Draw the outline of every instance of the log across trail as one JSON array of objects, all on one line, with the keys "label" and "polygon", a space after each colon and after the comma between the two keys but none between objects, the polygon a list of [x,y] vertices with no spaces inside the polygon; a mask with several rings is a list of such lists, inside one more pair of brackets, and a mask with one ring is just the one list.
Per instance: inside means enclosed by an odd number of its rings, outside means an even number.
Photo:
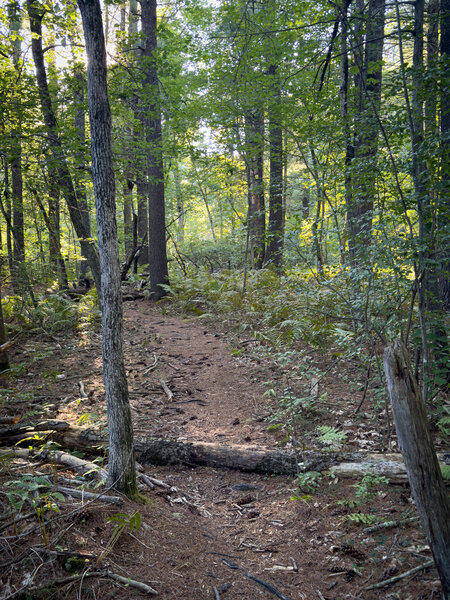
[{"label": "log across trail", "polygon": [[[338,477],[360,477],[369,472],[387,477],[392,483],[407,483],[407,477],[401,454],[397,453],[384,454],[359,451],[355,452],[301,451],[243,445],[192,441],[192,442],[152,438],[135,441],[136,459],[142,464],[167,465],[181,464],[192,467],[203,466],[267,474],[293,475],[307,471],[325,471],[333,468]],[[0,432],[0,444],[9,446],[24,441],[36,432],[70,450],[81,450],[93,453],[103,452],[108,440],[89,429],[71,425],[57,420],[11,426]]]}]

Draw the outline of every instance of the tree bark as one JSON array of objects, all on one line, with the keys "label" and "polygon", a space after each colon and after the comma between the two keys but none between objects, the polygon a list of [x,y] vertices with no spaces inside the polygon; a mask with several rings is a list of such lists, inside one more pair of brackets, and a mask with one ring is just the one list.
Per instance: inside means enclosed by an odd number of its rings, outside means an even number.
[{"label": "tree bark", "polygon": [[367,248],[371,242],[371,233],[375,194],[376,166],[376,159],[378,148],[378,134],[379,128],[377,118],[381,101],[381,89],[385,10],[385,0],[370,0],[366,17],[366,33],[364,57],[363,63],[361,55],[355,54],[356,65],[360,71],[357,78],[358,94],[360,104],[355,125],[355,137],[353,167],[353,183],[351,196],[347,193],[347,212],[349,232],[348,240],[350,258],[356,265],[367,253]]},{"label": "tree bark", "polygon": [[268,110],[269,118],[269,155],[270,165],[269,202],[269,215],[265,261],[266,265],[272,263],[277,271],[281,271],[282,266],[284,239],[283,182],[283,132],[281,124],[281,115],[280,108],[281,96],[280,83],[276,71],[276,65],[270,65],[268,75],[271,80],[272,95]]},{"label": "tree bark", "polygon": [[27,0],[27,6],[32,36],[31,40],[33,59],[35,66],[41,107],[48,136],[47,140],[55,162],[55,175],[66,198],[69,213],[79,241],[83,255],[87,257],[100,297],[101,293],[100,271],[99,258],[87,224],[86,218],[81,210],[57,128],[57,122],[49,92],[42,45],[42,22],[44,11],[39,11],[39,4],[34,0]]},{"label": "tree bark", "polygon": [[[2,301],[1,288],[0,290],[0,346],[6,343],[6,335],[3,316],[2,307]],[[9,369],[9,361],[7,352],[8,351],[4,350],[0,352],[0,373],[8,369]]]},{"label": "tree bark", "polygon": [[101,271],[102,299],[102,347],[103,369],[108,418],[109,438],[108,483],[130,496],[136,496],[137,488],[133,447],[133,432],[123,354],[123,324],[119,256],[115,207],[115,188],[111,142],[111,114],[107,90],[106,49],[99,0],[77,0],[82,17],[88,61],[88,101],[91,135],[91,159],[96,208]]},{"label": "tree bark", "polygon": [[430,434],[426,412],[414,379],[410,371],[406,349],[399,342],[386,348],[384,355],[384,367],[398,439],[405,464],[414,500],[421,518],[442,584],[443,598],[447,600],[450,596],[450,555],[447,550],[450,537],[450,500],[442,476]]},{"label": "tree bark", "polygon": [[[24,215],[23,196],[22,159],[21,128],[21,102],[20,95],[15,95],[15,101],[17,104],[14,109],[17,117],[17,124],[11,134],[10,141],[10,145],[12,192],[12,205],[13,229],[14,233],[13,242],[13,250],[14,264],[15,268],[25,261]],[[8,11],[9,27],[12,32],[19,34],[21,25],[20,9],[17,0],[12,0],[8,5]],[[13,51],[12,56],[15,70],[19,74],[21,70],[21,46],[20,35],[17,35],[12,42]]]},{"label": "tree bark", "polygon": [[165,221],[165,193],[162,140],[160,97],[156,59],[157,39],[157,0],[141,0],[141,14],[142,32],[144,39],[144,48],[142,53],[143,65],[145,71],[144,86],[144,100],[147,152],[148,189],[149,197],[149,259],[151,300],[157,301],[168,293],[160,286],[169,284],[167,257]]},{"label": "tree bark", "polygon": [[258,109],[253,110],[249,110],[245,112],[245,158],[248,192],[248,201],[247,224],[249,231],[249,237],[253,260],[253,264],[256,269],[261,269],[263,265],[265,252],[265,207],[263,173],[264,123],[263,112]]}]

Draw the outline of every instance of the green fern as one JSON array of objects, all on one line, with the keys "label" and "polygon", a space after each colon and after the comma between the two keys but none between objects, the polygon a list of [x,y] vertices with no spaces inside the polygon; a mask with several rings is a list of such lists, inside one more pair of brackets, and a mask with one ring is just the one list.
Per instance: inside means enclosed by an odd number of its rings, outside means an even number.
[{"label": "green fern", "polygon": [[350,513],[345,517],[344,522],[349,522],[355,525],[362,526],[369,526],[373,524],[378,520],[378,516],[365,513]]},{"label": "green fern", "polygon": [[335,427],[324,425],[325,426],[320,426],[316,429],[320,432],[319,442],[329,445],[336,445],[340,446],[345,442],[347,438],[347,434],[344,432],[339,430]]}]

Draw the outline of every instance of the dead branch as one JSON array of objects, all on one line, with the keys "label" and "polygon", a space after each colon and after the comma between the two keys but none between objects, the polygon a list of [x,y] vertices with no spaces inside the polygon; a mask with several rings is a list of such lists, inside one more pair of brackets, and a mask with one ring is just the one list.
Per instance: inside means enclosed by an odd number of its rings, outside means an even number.
[{"label": "dead branch", "polygon": [[166,394],[169,402],[172,402],[174,396],[172,391],[169,388],[165,382],[161,379],[157,380]]},{"label": "dead branch", "polygon": [[111,496],[103,494],[97,494],[89,492],[82,490],[70,488],[63,486],[56,486],[55,489],[56,491],[61,493],[75,498],[84,500],[88,501],[93,500],[97,500],[103,502],[117,505],[122,503],[122,499],[118,496]]},{"label": "dead branch", "polygon": [[367,528],[363,529],[364,534],[369,534],[374,533],[381,530],[385,530],[391,528],[400,527],[408,523],[415,522],[419,520],[419,516],[415,516],[395,521],[389,521],[377,524]]},{"label": "dead branch", "polygon": [[372,585],[365,588],[367,590],[378,589],[386,587],[403,579],[419,572],[430,567],[434,566],[434,560],[429,560],[418,566],[405,572],[402,574],[395,576],[391,578]]}]

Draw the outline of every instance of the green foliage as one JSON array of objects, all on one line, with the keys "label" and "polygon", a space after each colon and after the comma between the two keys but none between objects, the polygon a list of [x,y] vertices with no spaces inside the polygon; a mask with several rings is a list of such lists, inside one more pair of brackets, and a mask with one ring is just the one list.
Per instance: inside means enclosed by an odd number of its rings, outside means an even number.
[{"label": "green foliage", "polygon": [[313,493],[317,491],[323,478],[322,473],[314,471],[310,471],[298,474],[295,479],[296,485],[300,492]]},{"label": "green foliage", "polygon": [[59,512],[59,508],[55,501],[64,501],[64,496],[60,493],[52,489],[52,485],[46,477],[30,474],[25,474],[21,478],[5,482],[6,495],[11,505],[16,512],[20,513],[25,504],[30,504],[35,512],[38,519],[42,537],[45,545],[47,545],[47,534],[45,522],[45,513],[49,510]]},{"label": "green foliage", "polygon": [[442,476],[444,480],[449,481],[450,481],[450,465],[445,464],[441,464],[440,467]]},{"label": "green foliage", "polygon": [[98,563],[105,559],[106,557],[112,550],[127,527],[131,533],[134,530],[138,532],[141,525],[141,515],[137,510],[134,514],[122,513],[116,513],[108,517],[107,521],[114,524],[114,528],[111,536],[105,548],[98,559]]},{"label": "green foliage", "polygon": [[345,443],[347,436],[345,432],[339,430],[335,427],[324,425],[326,426],[320,426],[316,429],[320,432],[319,442],[324,445],[338,447]]},{"label": "green foliage", "polygon": [[358,504],[370,502],[372,500],[377,496],[382,494],[383,492],[382,488],[389,484],[389,480],[383,476],[371,473],[365,473],[360,481],[353,485]]},{"label": "green foliage", "polygon": [[346,516],[344,520],[354,525],[361,526],[368,526],[372,525],[378,521],[378,517],[374,514],[360,513],[351,513]]}]

